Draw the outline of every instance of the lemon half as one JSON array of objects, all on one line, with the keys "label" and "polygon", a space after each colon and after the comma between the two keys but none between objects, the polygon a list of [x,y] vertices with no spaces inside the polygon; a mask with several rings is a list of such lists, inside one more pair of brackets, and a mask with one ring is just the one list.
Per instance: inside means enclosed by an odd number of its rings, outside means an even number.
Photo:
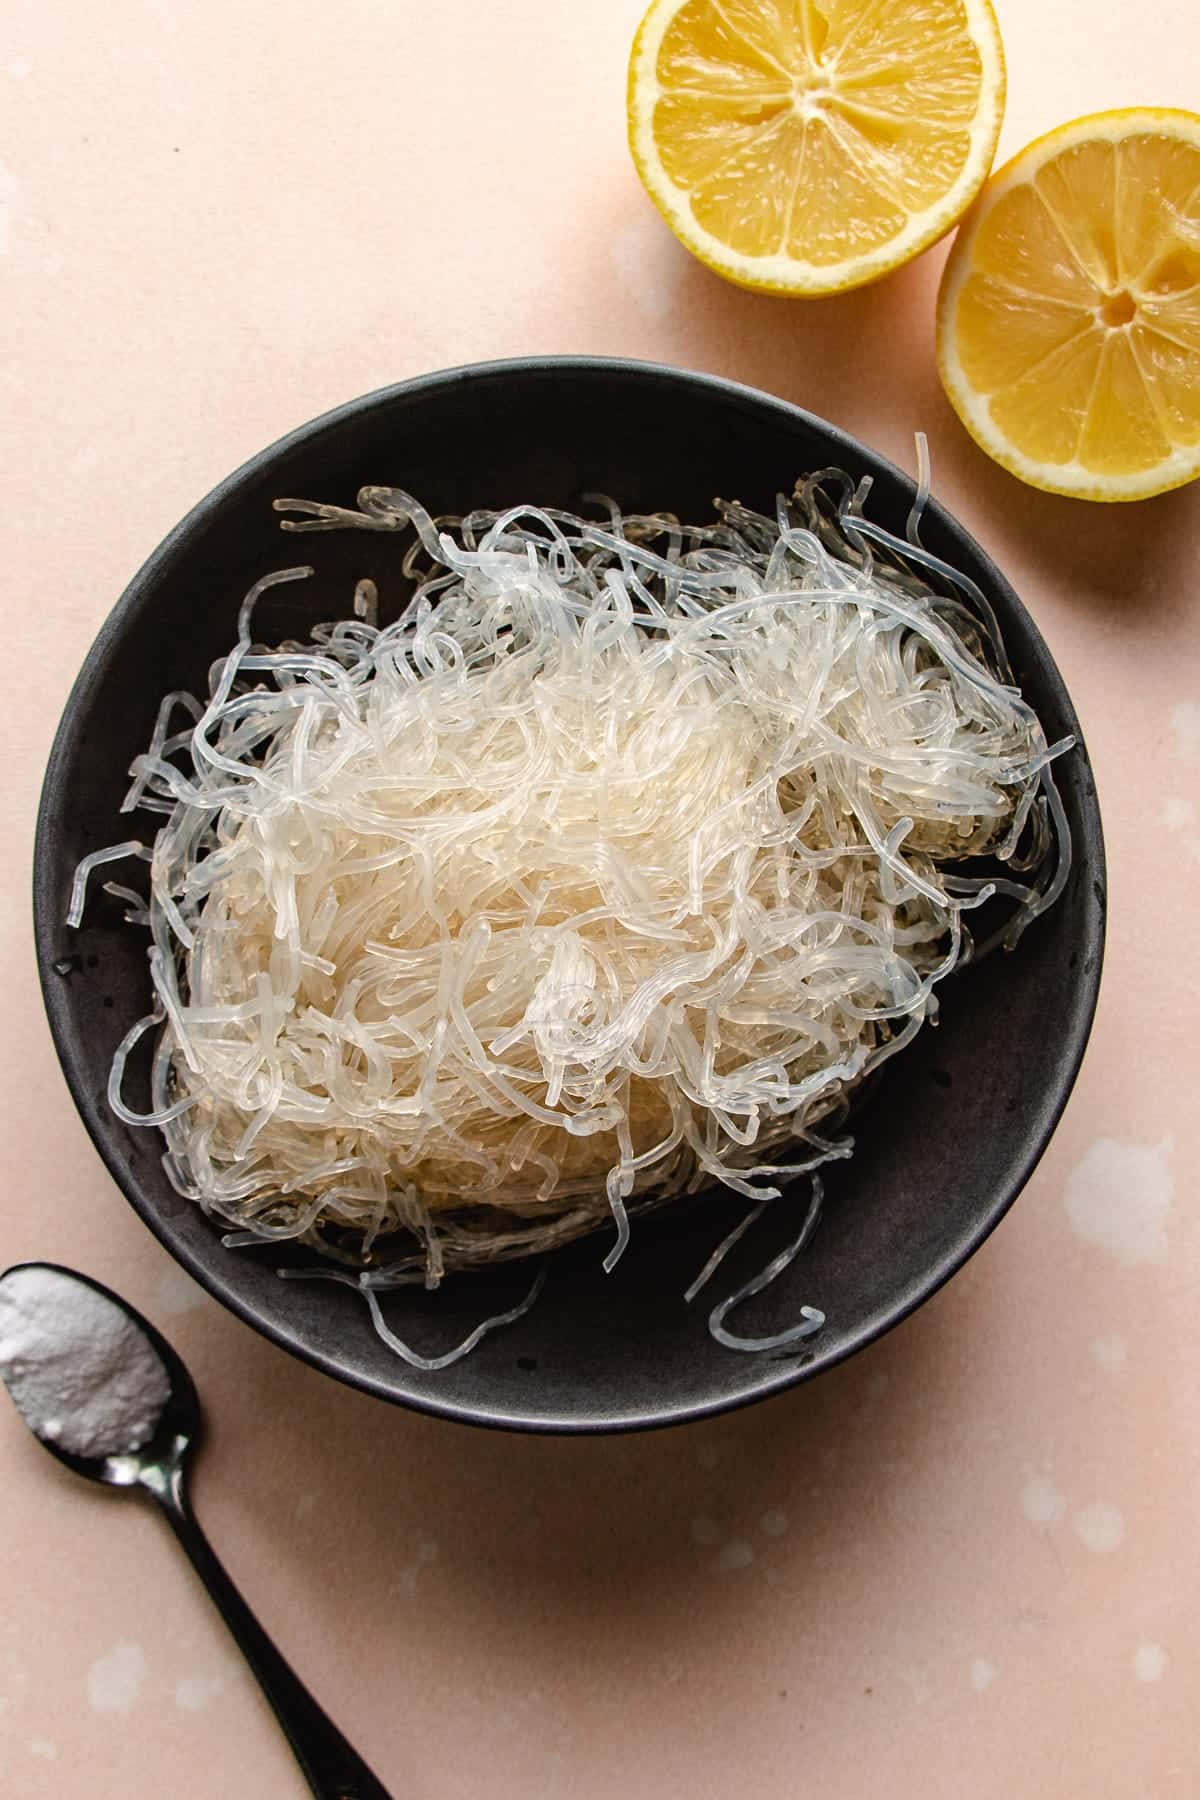
[{"label": "lemon half", "polygon": [[1200,476],[1200,115],[1167,109],[1129,109],[1081,118],[1033,142],[992,178],[961,229],[943,275],[938,307],[938,361],[945,392],[971,434],[993,458],[1029,484],[1062,494],[1107,501],[1142,499]]},{"label": "lemon half", "polygon": [[746,287],[792,295],[827,295],[876,279],[911,258],[951,228],[973,200],[990,169],[1003,113],[1005,76],[1000,32],[989,0],[653,0],[634,41],[629,71],[628,122],[632,155],[647,191],[680,241],[714,271]]}]

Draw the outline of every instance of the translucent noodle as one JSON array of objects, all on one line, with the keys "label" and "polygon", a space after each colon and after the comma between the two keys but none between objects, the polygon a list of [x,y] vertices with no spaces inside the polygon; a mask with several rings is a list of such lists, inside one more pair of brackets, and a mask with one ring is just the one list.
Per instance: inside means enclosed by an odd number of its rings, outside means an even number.
[{"label": "translucent noodle", "polygon": [[[820,1166],[851,1148],[830,1135],[856,1086],[936,1015],[938,985],[975,950],[972,918],[986,919],[984,943],[1010,946],[1060,892],[1069,870],[1069,834],[1049,768],[1070,742],[1051,744],[1013,681],[984,596],[918,542],[929,477],[922,450],[920,490],[903,540],[864,517],[867,488],[832,470],[803,480],[770,517],[727,502],[701,527],[599,501],[600,520],[532,506],[437,521],[400,489],[363,488],[356,509],[280,500],[286,530],[360,529],[398,534],[395,588],[360,581],[340,618],[300,643],[256,644],[253,607],[265,588],[312,572],[290,568],[259,581],[240,607],[236,645],[213,669],[207,701],[168,694],[125,804],[164,815],[149,854],[134,840],[81,863],[70,912],[77,923],[90,868],[120,855],[152,855],[147,911],[156,1012],[123,1040],[110,1088],[120,1117],[161,1126],[171,1180],[244,1243],[295,1240],[344,1265],[378,1314],[378,1290],[547,1249],[607,1226],[606,1270],[621,1258],[640,1212],[718,1184],[752,1202],[795,1205],[801,1174],[814,1180],[800,1236],[761,1276],[712,1310],[712,1334],[735,1349],[786,1348],[820,1328],[816,1308],[790,1333],[738,1339],[723,1320],[799,1254],[817,1220]],[[126,1056],[151,1022],[158,1028],[149,1114],[135,1114],[120,1097]],[[700,1273],[703,1285],[743,1223]]]}]

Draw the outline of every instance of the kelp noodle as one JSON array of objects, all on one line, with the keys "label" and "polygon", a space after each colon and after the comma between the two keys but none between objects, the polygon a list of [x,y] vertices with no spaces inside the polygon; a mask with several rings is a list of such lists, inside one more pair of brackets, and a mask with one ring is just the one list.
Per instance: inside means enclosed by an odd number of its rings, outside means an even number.
[{"label": "kelp noodle", "polygon": [[[411,595],[395,623],[380,627],[374,584],[360,581],[351,616],[272,649],[254,641],[254,605],[265,589],[312,573],[295,567],[263,577],[242,603],[236,645],[213,669],[207,701],[169,693],[124,805],[164,816],[149,850],[135,839],[80,864],[70,918],[79,922],[90,865],[121,854],[150,857],[149,899],[112,885],[149,932],[155,1010],[128,1032],[113,1061],[110,1102],[123,1121],[162,1127],[171,1182],[232,1230],[228,1244],[296,1239],[343,1265],[390,1344],[421,1367],[432,1367],[385,1328],[374,1290],[548,1249],[611,1222],[610,1270],[628,1242],[630,1213],[718,1183],[752,1200],[751,1219],[801,1174],[814,1177],[800,1238],[756,1280],[712,1310],[713,1335],[739,1350],[796,1341],[824,1322],[811,1307],[792,1330],[763,1340],[732,1336],[723,1317],[778,1273],[816,1223],[820,1165],[852,1148],[838,1132],[849,1091],[936,1014],[936,984],[975,951],[967,915],[988,902],[989,942],[1010,945],[1064,887],[1070,842],[1049,765],[1070,743],[1051,744],[1012,680],[993,616],[978,589],[920,546],[916,507],[903,542],[863,516],[867,485],[828,470],[801,482],[770,518],[724,502],[704,527],[597,503],[599,522],[533,505],[436,521],[399,489],[363,488],[357,510],[280,499],[287,531],[353,528],[414,536],[397,561],[397,588]],[[121,1097],[125,1062],[139,1036],[155,1029],[151,1111],[139,1115]],[[709,1278],[740,1226],[709,1260],[687,1298]]]}]

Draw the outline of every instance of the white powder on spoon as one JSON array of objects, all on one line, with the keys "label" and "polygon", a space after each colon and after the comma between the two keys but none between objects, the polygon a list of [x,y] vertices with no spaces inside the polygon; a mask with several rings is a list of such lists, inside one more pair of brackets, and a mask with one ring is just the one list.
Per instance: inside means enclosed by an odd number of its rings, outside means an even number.
[{"label": "white powder on spoon", "polygon": [[152,1343],[120,1307],[85,1282],[46,1265],[18,1267],[0,1279],[0,1376],[34,1434],[84,1458],[129,1453],[144,1444],[153,1434],[171,1391],[167,1372]]}]

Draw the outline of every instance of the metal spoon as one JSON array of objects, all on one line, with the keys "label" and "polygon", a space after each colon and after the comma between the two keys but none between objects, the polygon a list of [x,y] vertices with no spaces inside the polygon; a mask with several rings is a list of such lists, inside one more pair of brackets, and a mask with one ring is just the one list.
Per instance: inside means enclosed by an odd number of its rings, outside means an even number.
[{"label": "metal spoon", "polygon": [[186,1468],[201,1431],[201,1411],[193,1381],[177,1353],[141,1314],[102,1284],[59,1264],[21,1263],[6,1271],[0,1282],[21,1269],[44,1270],[87,1286],[121,1310],[149,1340],[165,1369],[171,1388],[150,1441],[132,1453],[100,1457],[77,1456],[36,1431],[37,1441],[63,1464],[84,1477],[120,1489],[151,1495],[157,1501],[253,1670],[290,1743],[309,1786],[319,1800],[391,1800],[386,1790],[313,1698],[264,1631],[215,1554],[194,1517],[186,1489]]}]

